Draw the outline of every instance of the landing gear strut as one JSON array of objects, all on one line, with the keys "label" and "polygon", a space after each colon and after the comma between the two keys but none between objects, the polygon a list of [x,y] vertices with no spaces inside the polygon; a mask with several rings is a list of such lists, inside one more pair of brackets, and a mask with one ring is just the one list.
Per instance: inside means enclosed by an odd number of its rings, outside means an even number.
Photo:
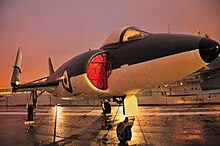
[{"label": "landing gear strut", "polygon": [[44,92],[42,91],[39,93],[38,94],[36,90],[33,90],[32,92],[31,90],[30,99],[32,99],[32,104],[28,104],[27,107],[27,119],[25,123],[27,126],[28,124],[27,131],[28,133],[30,129],[31,131],[33,128],[33,124],[35,123],[34,119],[36,106],[37,106],[37,98]]},{"label": "landing gear strut", "polygon": [[37,91],[31,91],[30,98],[32,98],[32,100],[33,104],[31,105],[32,104],[28,105],[27,110],[27,114],[28,112],[27,117],[27,121],[34,121],[35,112],[34,112],[36,108],[37,99],[39,95],[38,96]]},{"label": "landing gear strut", "polygon": [[136,95],[127,95],[123,100],[123,113],[126,117],[124,121],[118,124],[117,127],[116,131],[118,139],[120,142],[124,143],[131,140],[132,136],[132,132],[131,129],[133,125],[135,120],[135,116],[137,115],[137,111],[138,107],[137,100],[135,96]]},{"label": "landing gear strut", "polygon": [[28,132],[30,132],[28,131],[33,129],[33,124],[35,123],[34,118],[35,114],[35,110],[38,96],[42,94],[44,92],[42,92],[39,94],[38,95],[36,90],[33,90],[32,92],[31,90],[30,99],[32,99],[32,104],[28,104],[27,107],[27,119],[25,123],[27,126],[28,124],[27,131]]}]

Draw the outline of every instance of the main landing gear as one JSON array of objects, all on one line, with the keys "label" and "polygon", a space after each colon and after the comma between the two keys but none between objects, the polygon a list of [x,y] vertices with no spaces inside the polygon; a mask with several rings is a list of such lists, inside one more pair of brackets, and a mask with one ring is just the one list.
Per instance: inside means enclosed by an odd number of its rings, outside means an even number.
[{"label": "main landing gear", "polygon": [[39,95],[36,90],[33,90],[32,92],[31,90],[30,99],[32,99],[32,104],[28,104],[27,107],[27,119],[25,123],[27,126],[28,124],[27,131],[27,132],[32,129],[33,129],[33,124],[35,123],[34,119],[36,106],[37,106],[37,98],[44,92],[40,92]]},{"label": "main landing gear", "polygon": [[27,121],[34,121],[35,111],[37,103],[37,99],[39,95],[38,95],[36,90],[32,91],[31,90],[30,99],[32,99],[32,104],[28,104],[27,111],[28,115],[27,113]]},{"label": "main landing gear", "polygon": [[28,105],[27,112],[28,113],[27,116],[27,121],[33,121],[34,117],[34,106],[32,105]]},{"label": "main landing gear", "polygon": [[111,106],[109,102],[111,101],[104,101],[103,103],[102,101],[102,106],[103,114],[108,115],[106,114],[111,114]]},{"label": "main landing gear", "polygon": [[136,117],[138,108],[137,100],[135,96],[136,95],[127,95],[123,100],[123,113],[125,116],[125,120],[117,125],[116,133],[117,133],[118,140],[123,143],[124,143],[131,140],[132,136],[132,132],[131,129],[133,125],[135,120],[135,115]]}]

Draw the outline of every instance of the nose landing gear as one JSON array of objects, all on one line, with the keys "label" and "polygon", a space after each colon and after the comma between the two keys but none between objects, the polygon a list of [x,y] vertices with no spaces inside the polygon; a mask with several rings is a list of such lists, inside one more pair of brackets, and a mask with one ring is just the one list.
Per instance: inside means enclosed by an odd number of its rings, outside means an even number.
[{"label": "nose landing gear", "polygon": [[123,100],[123,113],[126,117],[124,121],[119,123],[117,126],[116,132],[117,134],[118,140],[123,143],[124,143],[131,140],[132,136],[132,132],[131,129],[133,125],[135,120],[135,115],[136,117],[138,108],[137,100],[135,96],[136,95],[127,95]]}]

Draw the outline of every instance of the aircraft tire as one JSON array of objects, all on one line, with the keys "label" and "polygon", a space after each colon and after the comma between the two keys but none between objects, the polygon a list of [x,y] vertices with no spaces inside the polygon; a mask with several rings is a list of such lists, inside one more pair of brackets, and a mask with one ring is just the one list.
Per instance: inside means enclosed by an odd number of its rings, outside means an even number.
[{"label": "aircraft tire", "polygon": [[32,105],[28,105],[28,110],[27,108],[28,112],[28,121],[33,121],[33,110],[34,110]]},{"label": "aircraft tire", "polygon": [[109,102],[104,102],[104,108],[103,113],[106,114],[110,114],[111,112],[111,106]]},{"label": "aircraft tire", "polygon": [[131,140],[132,134],[131,130],[131,126],[129,126],[125,127],[122,133],[120,134],[119,134],[122,128],[123,128],[122,125],[123,123],[122,122],[118,124],[117,127],[116,131],[117,133],[118,140],[122,143],[124,143],[130,140]]}]

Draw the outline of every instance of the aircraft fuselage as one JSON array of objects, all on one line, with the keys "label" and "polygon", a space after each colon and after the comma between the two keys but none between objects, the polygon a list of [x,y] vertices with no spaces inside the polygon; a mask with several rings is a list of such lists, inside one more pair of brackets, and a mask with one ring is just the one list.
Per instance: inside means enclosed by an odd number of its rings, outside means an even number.
[{"label": "aircraft fuselage", "polygon": [[[49,91],[53,94],[60,97],[68,97],[101,98],[106,98],[131,94],[135,94],[140,91],[144,90],[176,80],[188,75],[204,66],[218,56],[218,52],[215,47],[219,45],[217,42],[209,39],[197,36],[173,34],[150,34],[145,38],[122,42],[122,39],[117,43],[103,46],[100,50],[93,50],[86,52],[71,59],[63,65],[54,73],[50,76],[48,80],[54,80],[63,76],[63,80],[56,89]],[[204,56],[204,51],[214,47],[213,52],[206,52],[209,54]],[[90,78],[90,73],[94,77]]]}]

